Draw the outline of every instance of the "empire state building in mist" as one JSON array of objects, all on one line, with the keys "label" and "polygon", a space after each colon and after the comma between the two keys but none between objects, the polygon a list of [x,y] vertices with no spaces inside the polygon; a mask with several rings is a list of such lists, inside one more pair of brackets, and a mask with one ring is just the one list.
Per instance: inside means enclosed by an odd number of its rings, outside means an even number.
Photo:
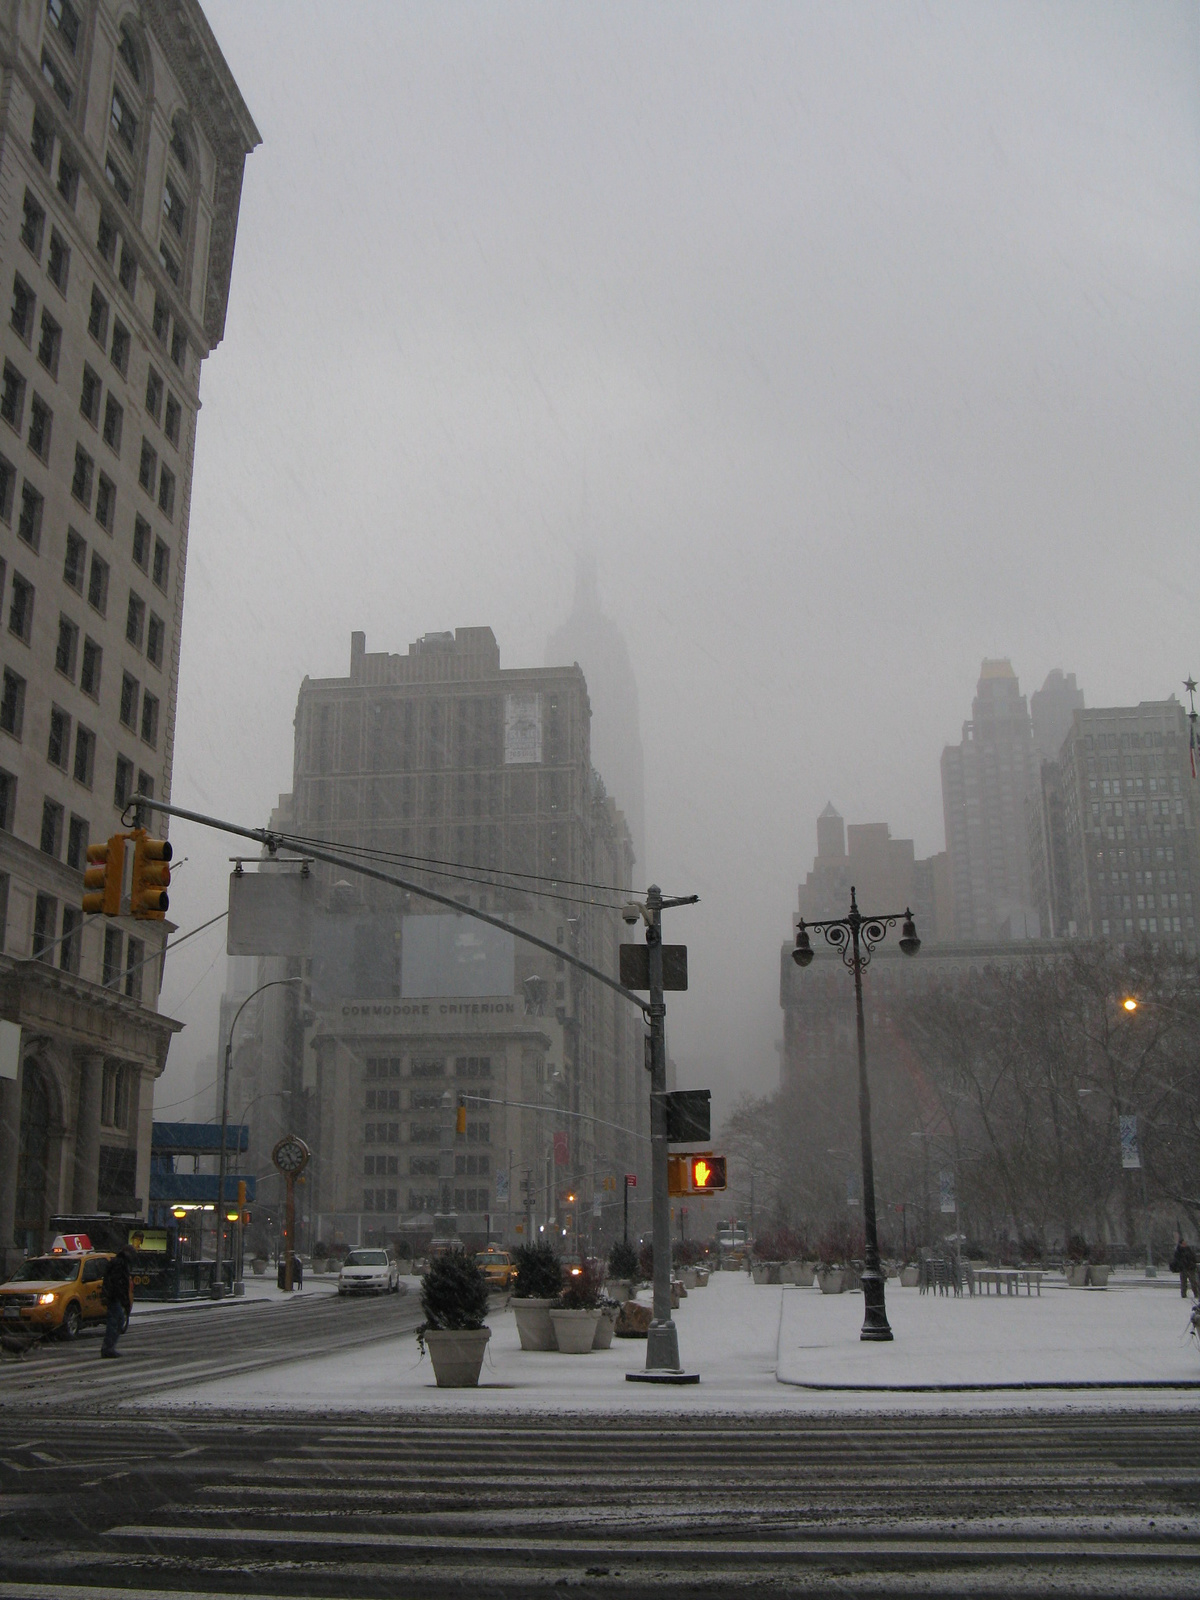
[{"label": "empire state building in mist", "polygon": [[584,670],[592,710],[591,753],[593,767],[600,772],[628,823],[641,873],[635,873],[635,882],[645,875],[646,853],[644,806],[644,760],[640,732],[638,690],[625,639],[618,625],[601,610],[594,560],[586,556],[579,559],[573,608],[566,622],[549,637],[546,653],[546,666],[568,666],[576,662]]}]

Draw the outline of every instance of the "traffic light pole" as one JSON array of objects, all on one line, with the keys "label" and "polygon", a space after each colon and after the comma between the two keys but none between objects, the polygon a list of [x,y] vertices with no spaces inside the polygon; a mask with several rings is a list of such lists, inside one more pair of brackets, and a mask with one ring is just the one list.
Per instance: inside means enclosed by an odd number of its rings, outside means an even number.
[{"label": "traffic light pole", "polygon": [[666,1077],[665,1016],[661,919],[662,895],[658,885],[649,886],[646,903],[650,1001],[648,1009],[651,1058],[652,1229],[653,1251],[653,1306],[647,1344],[646,1371],[680,1371],[678,1332],[671,1317],[671,1262],[670,1207],[668,1188],[668,1144],[665,1107]]}]

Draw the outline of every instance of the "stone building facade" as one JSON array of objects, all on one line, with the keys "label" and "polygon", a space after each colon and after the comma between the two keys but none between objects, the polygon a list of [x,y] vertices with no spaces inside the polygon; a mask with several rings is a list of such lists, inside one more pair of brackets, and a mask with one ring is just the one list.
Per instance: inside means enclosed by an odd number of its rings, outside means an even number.
[{"label": "stone building facade", "polygon": [[196,0],[39,0],[4,6],[0,18],[0,270],[11,309],[0,333],[0,828],[0,1013],[23,1030],[16,1078],[0,1078],[0,1249],[40,1248],[49,1218],[57,1211],[137,1210],[148,1198],[152,1083],[163,1067],[174,1024],[156,1014],[166,925],[83,917],[79,910],[86,848],[120,829],[123,809],[139,794],[169,797],[200,367],[223,334],[244,163],[259,135]]},{"label": "stone building facade", "polygon": [[[236,1053],[231,1105],[266,1101],[249,1120],[254,1147],[286,1117],[315,1150],[305,1205],[311,1237],[353,1241],[430,1231],[435,1214],[455,1213],[463,1236],[520,1236],[550,1223],[586,1235],[596,1199],[619,1215],[620,1191],[612,1180],[648,1162],[648,1096],[641,1066],[641,1019],[627,1001],[550,954],[409,893],[313,864],[317,904],[309,960],[265,960],[262,976],[300,975],[304,990],[274,989],[254,1047]],[[404,656],[367,652],[363,634],[353,634],[348,677],[303,681],[297,706],[294,781],[278,812],[293,833],[358,853],[373,866],[505,919],[615,976],[623,927],[617,911],[631,884],[632,844],[625,819],[591,765],[590,703],[580,668],[506,669],[490,628],[462,628],[418,639]],[[466,1132],[454,1134],[458,1097],[467,1097]]]}]

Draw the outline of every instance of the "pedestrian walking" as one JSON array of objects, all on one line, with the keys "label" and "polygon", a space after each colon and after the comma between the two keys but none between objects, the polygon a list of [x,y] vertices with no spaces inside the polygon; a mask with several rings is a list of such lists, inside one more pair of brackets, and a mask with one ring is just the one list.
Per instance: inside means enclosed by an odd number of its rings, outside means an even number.
[{"label": "pedestrian walking", "polygon": [[102,1281],[102,1297],[106,1306],[107,1316],[104,1340],[100,1352],[102,1357],[109,1358],[118,1356],[117,1340],[127,1327],[133,1296],[131,1267],[135,1259],[135,1253],[130,1245],[124,1244],[107,1266]]},{"label": "pedestrian walking", "polygon": [[1182,1298],[1186,1298],[1190,1289],[1193,1297],[1200,1298],[1200,1279],[1198,1279],[1198,1265],[1196,1250],[1179,1235],[1170,1264],[1170,1270],[1179,1273]]}]

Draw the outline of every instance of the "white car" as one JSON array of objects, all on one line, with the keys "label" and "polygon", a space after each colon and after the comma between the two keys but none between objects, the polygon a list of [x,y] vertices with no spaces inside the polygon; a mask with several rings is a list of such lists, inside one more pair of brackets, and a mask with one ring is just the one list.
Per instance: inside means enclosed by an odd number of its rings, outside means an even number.
[{"label": "white car", "polygon": [[354,1293],[382,1293],[399,1291],[399,1265],[383,1248],[359,1248],[349,1252],[339,1270],[338,1283],[338,1295]]}]

